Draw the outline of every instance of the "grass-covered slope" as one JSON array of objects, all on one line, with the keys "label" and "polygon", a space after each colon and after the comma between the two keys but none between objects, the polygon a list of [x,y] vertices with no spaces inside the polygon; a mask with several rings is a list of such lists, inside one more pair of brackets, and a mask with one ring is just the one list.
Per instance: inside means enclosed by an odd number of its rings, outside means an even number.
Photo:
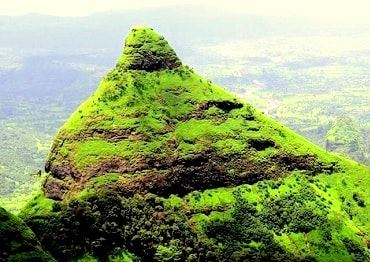
[{"label": "grass-covered slope", "polygon": [[36,197],[21,214],[47,250],[61,261],[71,260],[90,261],[96,259],[118,261],[122,260],[161,261],[369,261],[370,204],[369,199],[370,172],[369,168],[319,148],[279,123],[267,117],[225,90],[193,72],[189,67],[183,65],[166,41],[150,28],[136,28],[129,34],[124,51],[115,68],[103,79],[95,93],[79,107],[58,133],[48,159],[46,169],[49,174],[43,187],[44,193]]},{"label": "grass-covered slope", "polygon": [[26,226],[24,222],[20,219],[9,213],[4,209],[0,207],[0,261],[17,261],[21,262],[32,261],[55,261],[52,257],[43,251],[40,244],[36,238],[33,232]]}]

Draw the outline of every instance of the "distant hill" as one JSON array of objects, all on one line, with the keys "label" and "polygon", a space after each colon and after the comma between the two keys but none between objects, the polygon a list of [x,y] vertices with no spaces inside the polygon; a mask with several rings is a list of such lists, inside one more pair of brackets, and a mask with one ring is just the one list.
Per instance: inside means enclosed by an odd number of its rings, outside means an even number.
[{"label": "distant hill", "polygon": [[334,151],[344,155],[349,156],[358,161],[365,163],[370,164],[370,160],[368,155],[366,151],[366,146],[365,141],[357,123],[351,118],[347,116],[338,117],[329,130],[326,137],[326,149],[330,151]]}]

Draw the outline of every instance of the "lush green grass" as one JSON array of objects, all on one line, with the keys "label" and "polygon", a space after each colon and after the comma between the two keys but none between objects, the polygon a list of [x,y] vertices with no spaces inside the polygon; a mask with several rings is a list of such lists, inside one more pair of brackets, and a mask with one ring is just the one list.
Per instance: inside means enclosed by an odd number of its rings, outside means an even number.
[{"label": "lush green grass", "polygon": [[29,203],[23,207],[21,211],[20,216],[25,216],[40,215],[47,214],[51,212],[53,207],[54,201],[50,199],[45,197],[43,192],[40,189],[33,197],[31,201],[29,201]]},{"label": "lush green grass", "polygon": [[78,168],[85,168],[86,166],[96,164],[96,163],[105,159],[108,159],[113,156],[116,156],[124,158],[135,158],[135,156],[148,156],[154,153],[159,151],[163,143],[162,141],[145,142],[141,141],[137,141],[133,142],[129,141],[121,141],[117,143],[110,143],[105,140],[99,139],[92,140],[87,140],[80,144],[76,153],[75,163]]}]

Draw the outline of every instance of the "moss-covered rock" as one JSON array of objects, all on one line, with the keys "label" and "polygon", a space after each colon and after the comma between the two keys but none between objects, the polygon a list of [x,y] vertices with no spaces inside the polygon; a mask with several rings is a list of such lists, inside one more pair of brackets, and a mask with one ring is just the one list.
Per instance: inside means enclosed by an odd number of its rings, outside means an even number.
[{"label": "moss-covered rock", "polygon": [[154,32],[152,28],[136,27],[132,29],[131,34],[126,38],[124,51],[117,62],[117,67],[124,69],[140,70],[151,71],[178,68],[181,64],[181,62],[174,51],[163,37]]}]

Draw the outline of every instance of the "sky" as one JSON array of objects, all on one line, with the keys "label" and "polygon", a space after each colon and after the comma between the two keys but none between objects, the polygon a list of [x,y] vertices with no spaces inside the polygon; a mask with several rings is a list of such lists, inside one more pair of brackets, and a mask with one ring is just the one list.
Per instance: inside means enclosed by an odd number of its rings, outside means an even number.
[{"label": "sky", "polygon": [[161,7],[183,5],[191,5],[195,7],[204,7],[231,14],[236,13],[240,14],[264,16],[295,17],[301,17],[315,20],[332,21],[342,21],[350,23],[358,22],[370,24],[370,0],[196,0],[125,0],[0,0],[0,15],[21,15],[31,13],[37,13],[60,16],[86,16],[94,13],[110,11],[121,11],[151,7]]}]

